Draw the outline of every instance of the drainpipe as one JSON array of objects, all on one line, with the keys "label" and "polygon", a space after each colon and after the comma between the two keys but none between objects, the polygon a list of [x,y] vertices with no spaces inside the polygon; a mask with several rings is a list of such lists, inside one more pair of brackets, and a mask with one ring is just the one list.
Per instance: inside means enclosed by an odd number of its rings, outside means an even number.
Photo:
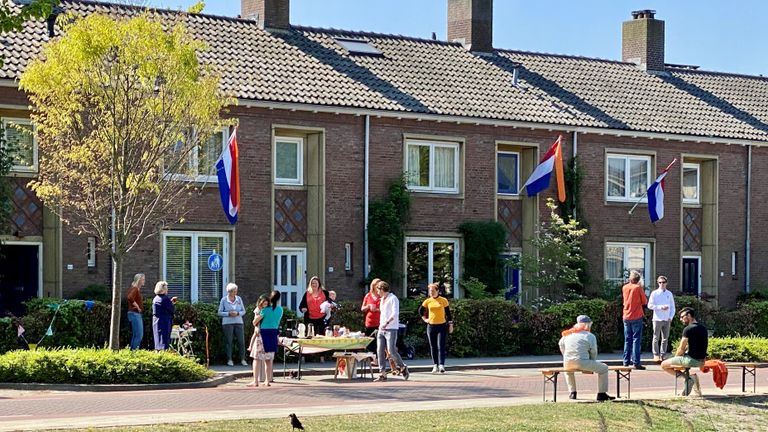
[{"label": "drainpipe", "polygon": [[[574,158],[576,158],[578,154],[578,132],[574,130],[573,135],[573,140],[572,138],[573,143],[572,156]],[[575,219],[577,218],[577,207],[575,201],[574,204],[572,217]]]},{"label": "drainpipe", "polygon": [[370,116],[365,114],[364,150],[364,249],[364,276],[367,280],[369,273],[369,248],[368,241],[369,197],[369,156],[370,134]]},{"label": "drainpipe", "polygon": [[750,271],[751,249],[751,233],[750,229],[751,217],[751,189],[750,191],[751,183],[752,161],[752,145],[748,145],[748,162],[746,182],[746,224],[745,247],[745,292],[749,294],[751,290],[750,285]]}]

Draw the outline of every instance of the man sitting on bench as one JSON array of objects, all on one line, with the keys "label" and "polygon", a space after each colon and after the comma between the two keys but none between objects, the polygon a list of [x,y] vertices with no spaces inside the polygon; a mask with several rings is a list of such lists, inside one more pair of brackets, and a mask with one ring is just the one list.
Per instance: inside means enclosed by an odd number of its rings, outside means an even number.
[{"label": "man sitting on bench", "polygon": [[[604,401],[616,399],[607,394],[608,382],[608,365],[596,360],[598,351],[596,338],[591,332],[592,319],[586,315],[579,315],[576,323],[573,327],[562,332],[562,337],[559,342],[560,351],[563,355],[563,366],[566,370],[594,372],[598,374],[598,386],[597,401]],[[566,372],[566,382],[570,392],[569,399],[577,399],[577,394],[574,372]]]},{"label": "man sitting on bench", "polygon": [[[678,347],[675,356],[662,362],[661,366],[663,370],[677,377],[677,372],[681,367],[691,369],[701,367],[704,363],[706,356],[708,345],[708,332],[705,326],[704,326],[696,320],[694,308],[686,307],[680,311],[679,318],[685,327]],[[698,375],[690,372],[690,369],[686,380],[683,392],[683,396],[689,396],[692,390],[696,395],[701,396],[700,384]]]}]

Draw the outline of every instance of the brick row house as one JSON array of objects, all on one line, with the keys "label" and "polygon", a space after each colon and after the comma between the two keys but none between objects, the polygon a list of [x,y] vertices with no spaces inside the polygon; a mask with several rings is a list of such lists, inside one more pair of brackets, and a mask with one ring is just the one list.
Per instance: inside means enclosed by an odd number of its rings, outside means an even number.
[{"label": "brick row house", "polygon": [[[675,291],[706,295],[722,306],[733,306],[739,292],[768,283],[768,231],[760,229],[768,207],[760,186],[768,183],[768,151],[768,78],[702,71],[694,67],[664,63],[664,23],[650,11],[636,11],[623,25],[622,61],[493,48],[492,40],[493,0],[447,0],[448,41],[295,26],[289,23],[289,0],[241,0],[241,19],[152,9],[156,19],[184,22],[192,34],[210,46],[200,59],[220,69],[223,89],[239,100],[228,112],[238,119],[242,203],[238,224],[229,226],[220,206],[213,166],[196,157],[201,188],[186,221],[141,244],[128,259],[125,273],[146,272],[150,285],[159,278],[168,280],[173,294],[192,301],[216,302],[227,282],[236,281],[247,301],[275,287],[286,293],[286,305],[295,308],[310,276],[317,275],[343,299],[361,299],[368,257],[366,217],[369,201],[385,196],[389,183],[406,172],[413,202],[395,287],[402,296],[439,277],[445,280],[448,296],[461,297],[463,242],[457,228],[464,221],[499,220],[507,229],[507,254],[532,253],[528,242],[548,213],[544,201],[553,191],[528,199],[521,186],[552,142],[562,134],[565,159],[577,156],[583,175],[580,208],[590,230],[583,243],[595,292],[603,281],[620,281],[625,268],[640,269],[646,281],[665,273]],[[2,298],[6,303],[30,296],[68,296],[90,284],[109,284],[109,258],[95,251],[95,239],[70,234],[25,185],[35,175],[38,156],[32,137],[13,172],[15,209],[12,232],[4,233]],[[21,33],[1,36],[0,113],[4,122],[29,118],[28,103],[15,84],[26,66],[50,37],[46,23],[29,23]],[[679,160],[666,177],[665,218],[650,224],[643,192],[674,158]],[[141,8],[100,2],[64,0],[60,9],[80,15],[99,13],[120,17],[141,13]],[[202,146],[198,155],[218,156],[227,138],[224,130]],[[223,270],[214,273],[206,265],[207,257],[215,251],[224,257]],[[531,301],[537,293],[522,285],[522,300]],[[519,283],[518,275],[510,274],[508,283]]]}]

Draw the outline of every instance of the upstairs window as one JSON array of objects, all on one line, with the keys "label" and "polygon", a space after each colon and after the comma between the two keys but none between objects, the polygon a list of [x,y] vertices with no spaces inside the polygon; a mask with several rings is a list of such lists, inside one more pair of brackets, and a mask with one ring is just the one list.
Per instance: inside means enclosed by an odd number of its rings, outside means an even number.
[{"label": "upstairs window", "polygon": [[[651,158],[650,156],[643,156],[608,154],[607,159],[606,194],[609,201],[636,201],[645,194],[649,186]],[[646,202],[645,197],[642,202]]]},{"label": "upstairs window", "polygon": [[501,195],[519,195],[519,152],[511,152],[501,151],[497,153],[497,193]]},{"label": "upstairs window", "polygon": [[336,42],[344,48],[350,55],[355,55],[383,56],[382,52],[377,49],[373,46],[367,41],[358,39],[336,38]]},{"label": "upstairs window", "polygon": [[284,185],[303,185],[303,155],[304,141],[302,138],[282,137],[275,137],[274,160],[274,183]]},{"label": "upstairs window", "polygon": [[[174,177],[183,180],[202,182],[217,182],[216,170],[215,166],[225,147],[229,138],[226,129],[214,131],[206,140],[199,141],[195,131],[190,131],[177,141],[175,147],[175,151],[180,153],[176,160],[177,163],[179,156],[186,155],[186,160],[182,160],[178,168],[169,168],[175,171],[180,171],[175,173]],[[186,143],[196,143],[193,148],[189,148]]]},{"label": "upstairs window", "polygon": [[411,140],[407,142],[407,150],[406,167],[408,188],[413,191],[441,193],[459,193],[459,143],[433,142],[417,140]]},{"label": "upstairs window", "polygon": [[683,203],[690,204],[700,204],[700,165],[695,163],[685,163],[683,166],[683,176],[682,185]]},{"label": "upstairs window", "polygon": [[38,168],[38,148],[36,139],[34,133],[34,128],[31,121],[27,119],[17,119],[7,118],[2,120],[2,125],[4,129],[4,137],[6,145],[13,149],[11,156],[13,164],[11,170],[17,172],[37,172]]}]

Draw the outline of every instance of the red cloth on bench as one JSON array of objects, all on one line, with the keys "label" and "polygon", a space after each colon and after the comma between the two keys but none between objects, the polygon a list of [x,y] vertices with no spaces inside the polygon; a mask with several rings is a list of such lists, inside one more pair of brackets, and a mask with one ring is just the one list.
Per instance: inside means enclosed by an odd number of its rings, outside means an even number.
[{"label": "red cloth on bench", "polygon": [[718,388],[723,389],[727,382],[728,374],[728,370],[724,362],[720,360],[706,360],[703,366],[700,367],[700,371],[703,373],[709,373],[711,369],[713,376],[713,381]]}]

